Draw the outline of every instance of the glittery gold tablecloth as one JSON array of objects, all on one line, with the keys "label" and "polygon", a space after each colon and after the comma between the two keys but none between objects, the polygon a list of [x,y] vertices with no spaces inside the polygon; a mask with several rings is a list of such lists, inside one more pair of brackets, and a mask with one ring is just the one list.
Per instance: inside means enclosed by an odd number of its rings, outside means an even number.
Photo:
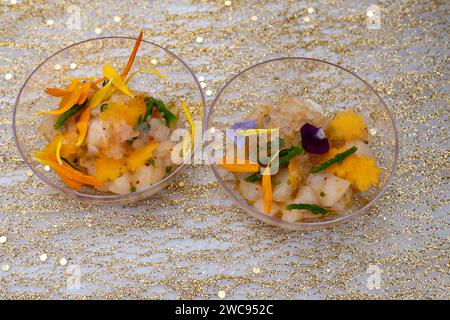
[{"label": "glittery gold tablecloth", "polygon": [[[86,1],[80,2],[1,0],[0,7],[0,267],[0,298],[276,298],[449,298],[449,290],[449,122],[449,4],[445,1],[297,1],[236,0],[230,1]],[[66,199],[32,176],[22,162],[13,142],[10,116],[19,88],[30,72],[46,57],[69,44],[97,36],[116,35],[135,36],[142,27],[147,39],[167,47],[182,57],[204,81],[209,104],[228,78],[246,67],[265,59],[287,55],[321,58],[344,66],[368,80],[378,91],[394,113],[400,136],[400,157],[399,168],[387,193],[365,215],[333,229],[306,233],[286,231],[265,225],[235,208],[220,189],[207,167],[198,166],[189,170],[166,191],[150,199],[128,206],[101,207]],[[370,20],[379,17],[378,28],[369,27]]]}]

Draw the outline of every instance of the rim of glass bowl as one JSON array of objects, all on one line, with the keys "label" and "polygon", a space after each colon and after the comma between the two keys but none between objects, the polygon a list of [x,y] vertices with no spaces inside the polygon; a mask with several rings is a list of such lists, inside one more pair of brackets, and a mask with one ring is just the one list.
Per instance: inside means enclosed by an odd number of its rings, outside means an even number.
[{"label": "rim of glass bowl", "polygon": [[[194,149],[184,161],[170,175],[142,190],[133,193],[133,197],[130,199],[130,193],[121,195],[117,194],[93,195],[82,193],[72,189],[64,188],[52,182],[39,172],[26,158],[19,144],[16,131],[16,126],[15,121],[16,117],[16,113],[22,92],[30,79],[45,63],[55,56],[68,49],[87,42],[96,41],[106,39],[121,39],[136,40],[136,38],[123,36],[106,36],[102,37],[92,38],[74,43],[58,51],[51,55],[38,65],[27,78],[21,87],[16,99],[12,115],[12,127],[14,140],[16,147],[25,163],[33,172],[37,176],[45,183],[58,190],[64,193],[68,192],[81,199],[86,200],[103,200],[102,202],[98,202],[98,204],[108,204],[104,201],[110,200],[114,201],[129,200],[136,198],[152,189],[156,189],[190,166],[190,163],[186,163],[198,149]],[[206,100],[204,92],[196,75],[192,70],[178,55],[167,49],[155,43],[142,39],[141,41],[161,49],[176,59],[189,71],[196,83],[199,91],[200,92],[203,105],[203,114],[206,115]],[[205,131],[205,126],[202,127],[202,136]]]},{"label": "rim of glass bowl", "polygon": [[368,82],[353,72],[336,64],[324,60],[312,58],[291,56],[293,57],[282,57],[266,60],[255,64],[241,71],[232,77],[220,90],[216,96],[206,116],[205,123],[208,130],[210,123],[216,104],[227,87],[237,78],[244,73],[265,64],[285,60],[296,60],[311,61],[326,64],[335,67],[344,71],[355,77],[363,83],[378,99],[381,102],[388,114],[394,131],[395,141],[395,152],[393,165],[386,182],[382,189],[376,194],[374,198],[362,207],[353,213],[342,216],[337,216],[334,220],[310,222],[286,222],[279,218],[275,218],[258,211],[252,206],[238,198],[235,191],[229,187],[221,178],[216,169],[214,163],[210,166],[216,178],[222,187],[242,209],[256,218],[266,223],[287,229],[300,230],[314,230],[333,226],[360,214],[374,204],[385,191],[391,181],[393,176],[396,171],[398,162],[399,145],[397,129],[393,115],[389,108],[380,96]]}]

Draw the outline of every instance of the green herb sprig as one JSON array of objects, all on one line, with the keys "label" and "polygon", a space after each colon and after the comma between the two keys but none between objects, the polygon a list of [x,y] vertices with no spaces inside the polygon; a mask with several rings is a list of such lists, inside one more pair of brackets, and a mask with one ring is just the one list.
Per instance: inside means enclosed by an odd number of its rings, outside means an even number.
[{"label": "green herb sprig", "polygon": [[284,207],[288,210],[307,210],[313,213],[314,214],[319,214],[326,215],[328,214],[328,210],[317,205],[311,204],[307,204],[300,203],[296,204],[289,204]]},{"label": "green herb sprig", "polygon": [[66,123],[67,120],[72,116],[82,109],[87,106],[88,102],[88,100],[86,100],[83,104],[79,105],[80,104],[76,104],[68,110],[61,114],[58,118],[54,125],[55,130],[57,130]]},{"label": "green herb sprig", "polygon": [[147,121],[147,112],[144,116],[143,118],[142,115],[139,115],[138,119],[137,124],[134,128],[135,130],[139,131],[140,134],[147,134],[151,127],[149,123]]},{"label": "green herb sprig", "polygon": [[145,103],[147,108],[146,115],[144,118],[145,121],[148,116],[147,114],[151,115],[153,108],[156,108],[161,115],[166,121],[166,126],[169,127],[172,123],[177,121],[177,117],[167,108],[162,100],[156,99],[150,96],[151,97],[146,97],[144,100]]},{"label": "green herb sprig", "polygon": [[[301,146],[296,146],[288,148],[287,148],[280,150],[279,157],[279,166],[280,168],[284,167],[288,165],[290,160],[291,160],[296,156],[301,154],[305,151],[304,150]],[[256,172],[249,176],[244,179],[246,182],[255,182],[259,181],[262,177],[262,175],[258,172]]]},{"label": "green herb sprig", "polygon": [[312,169],[310,173],[316,173],[321,171],[331,166],[336,163],[337,163],[341,164],[344,159],[350,155],[357,151],[358,147],[354,146],[349,149],[343,152],[336,155],[336,156],[329,160]]}]

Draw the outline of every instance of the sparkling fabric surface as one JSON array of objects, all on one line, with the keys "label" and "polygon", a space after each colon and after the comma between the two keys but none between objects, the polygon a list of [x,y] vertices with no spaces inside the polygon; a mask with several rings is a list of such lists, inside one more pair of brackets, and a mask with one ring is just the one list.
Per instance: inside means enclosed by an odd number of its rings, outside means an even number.
[{"label": "sparkling fabric surface", "polygon": [[[445,1],[379,1],[375,3],[381,10],[380,29],[369,29],[367,9],[373,2],[363,1],[126,1],[76,2],[1,0],[0,9],[0,299],[15,298],[209,298],[370,298],[448,298],[450,289],[449,220],[449,68],[449,4]],[[25,167],[14,145],[11,129],[11,113],[17,93],[28,75],[46,57],[72,43],[98,36],[116,35],[136,36],[142,27],[145,38],[171,49],[186,61],[203,81],[209,104],[226,81],[242,69],[265,59],[283,56],[303,56],[324,59],[341,65],[357,73],[374,86],[394,113],[399,132],[400,146],[399,168],[387,192],[366,214],[332,229],[305,233],[284,231],[258,222],[236,208],[220,189],[208,167],[198,166],[190,169],[167,190],[147,200],[124,206],[94,206],[66,198],[42,183]],[[73,19],[78,12],[81,19]]]}]

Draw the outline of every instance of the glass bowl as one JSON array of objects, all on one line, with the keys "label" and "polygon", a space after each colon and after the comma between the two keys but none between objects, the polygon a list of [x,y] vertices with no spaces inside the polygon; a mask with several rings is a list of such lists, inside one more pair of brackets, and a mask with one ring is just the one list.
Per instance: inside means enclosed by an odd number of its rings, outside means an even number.
[{"label": "glass bowl", "polygon": [[[16,145],[24,161],[42,181],[67,195],[99,204],[106,204],[136,201],[152,195],[164,188],[189,165],[189,157],[170,174],[162,180],[140,191],[121,195],[100,192],[90,187],[84,187],[79,191],[68,188],[52,171],[45,171],[44,166],[33,158],[33,154],[44,146],[47,142],[37,131],[42,118],[34,116],[37,112],[57,106],[59,100],[43,92],[45,87],[60,87],[64,85],[64,79],[71,77],[85,77],[94,76],[98,78],[102,76],[102,67],[106,64],[112,65],[118,70],[122,70],[127,62],[136,40],[130,37],[101,37],[73,44],[55,53],[39,65],[29,76],[22,87],[16,100],[12,116],[13,133]],[[188,65],[175,54],[168,50],[156,44],[142,40],[130,74],[135,70],[143,68],[152,68],[165,75],[168,79],[161,79],[150,73],[139,73],[131,80],[130,85],[132,89],[151,93],[165,101],[184,99],[193,117],[202,119],[205,113],[205,96],[198,80]],[[189,129],[189,124],[182,111],[180,117],[180,127]]]},{"label": "glass bowl", "polygon": [[332,63],[316,59],[297,57],[287,57],[269,60],[259,63],[248,68],[236,75],[220,90],[211,107],[205,120],[208,129],[214,128],[224,132],[236,122],[246,118],[261,104],[271,105],[278,103],[280,99],[286,96],[296,96],[314,101],[323,106],[325,113],[329,115],[337,111],[353,108],[361,112],[368,127],[370,144],[376,155],[378,164],[381,169],[379,184],[362,193],[355,197],[353,205],[341,213],[314,220],[301,222],[286,222],[279,218],[268,216],[251,205],[247,201],[236,189],[236,182],[232,174],[216,165],[211,166],[213,172],[220,184],[236,203],[240,207],[250,215],[264,222],[287,229],[300,230],[313,230],[333,226],[350,218],[358,215],[375,203],[384,191],[393,175],[397,164],[398,150],[398,141],[394,120],[387,106],[373,88],[364,80],[352,72]]}]

